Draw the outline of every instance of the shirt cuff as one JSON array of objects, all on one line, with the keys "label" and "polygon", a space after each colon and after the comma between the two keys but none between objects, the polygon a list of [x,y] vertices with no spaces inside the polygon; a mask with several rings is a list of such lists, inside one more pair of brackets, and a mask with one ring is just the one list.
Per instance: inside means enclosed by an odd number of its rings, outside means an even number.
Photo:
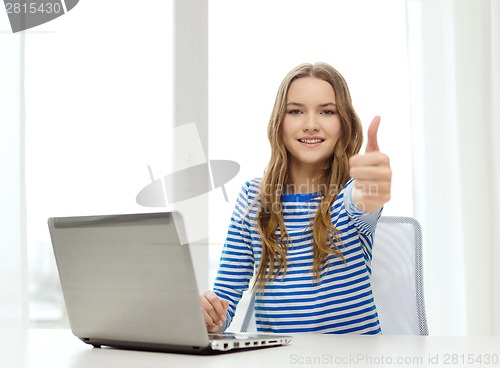
[{"label": "shirt cuff", "polygon": [[370,225],[374,227],[376,224],[382,212],[382,208],[378,210],[371,212],[367,212],[360,209],[355,205],[352,199],[352,192],[354,185],[355,180],[351,180],[346,186],[344,190],[344,204],[346,211],[350,217],[357,217],[362,219],[365,223]]}]

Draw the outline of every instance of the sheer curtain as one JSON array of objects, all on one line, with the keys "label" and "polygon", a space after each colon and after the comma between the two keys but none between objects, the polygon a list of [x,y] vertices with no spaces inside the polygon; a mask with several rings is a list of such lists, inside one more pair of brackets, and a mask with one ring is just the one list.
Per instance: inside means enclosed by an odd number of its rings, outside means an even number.
[{"label": "sheer curtain", "polygon": [[410,72],[411,78],[415,215],[424,229],[426,300],[431,335],[500,335],[500,274],[498,270],[500,238],[500,168],[498,143],[500,139],[500,3],[496,0],[407,0]]},{"label": "sheer curtain", "polygon": [[[0,183],[0,191],[2,195],[0,210],[0,252],[0,329],[23,328],[27,325],[27,283],[26,260],[25,217],[24,160],[23,148],[24,142],[23,132],[24,128],[23,103],[23,49],[24,35],[15,35],[1,32],[0,37],[0,50],[9,56],[0,58],[0,124],[0,165],[2,176]],[[0,23],[0,29],[8,29],[4,18]]]}]

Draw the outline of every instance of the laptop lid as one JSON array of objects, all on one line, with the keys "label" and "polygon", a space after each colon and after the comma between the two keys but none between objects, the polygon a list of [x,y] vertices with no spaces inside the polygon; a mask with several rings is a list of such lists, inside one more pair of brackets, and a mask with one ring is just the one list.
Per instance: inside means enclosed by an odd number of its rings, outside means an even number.
[{"label": "laptop lid", "polygon": [[[201,353],[211,349],[224,350],[239,347],[277,345],[289,342],[288,337],[276,336],[233,336],[228,340],[219,338],[215,340],[209,339],[201,310],[200,299],[188,245],[181,242],[179,238],[184,239],[181,216],[176,212],[49,218],[48,224],[69,320],[73,334],[93,346],[107,345],[127,348]],[[251,337],[265,340],[256,343],[249,341]],[[234,340],[241,337],[246,341],[241,345]]]}]

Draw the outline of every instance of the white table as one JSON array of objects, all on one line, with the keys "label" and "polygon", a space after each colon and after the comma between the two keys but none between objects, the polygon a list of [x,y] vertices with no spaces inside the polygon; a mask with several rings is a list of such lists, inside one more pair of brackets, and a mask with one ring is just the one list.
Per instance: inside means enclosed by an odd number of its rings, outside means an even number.
[{"label": "white table", "polygon": [[97,349],[85,344],[72,335],[69,330],[29,330],[25,332],[0,331],[0,368],[32,368],[36,367],[67,368],[125,368],[138,367],[142,368],[171,367],[234,367],[238,368],[255,367],[404,367],[500,367],[500,337],[374,336],[347,336],[311,334],[297,334],[289,346],[285,346],[210,356],[202,356],[132,351],[107,348]]}]

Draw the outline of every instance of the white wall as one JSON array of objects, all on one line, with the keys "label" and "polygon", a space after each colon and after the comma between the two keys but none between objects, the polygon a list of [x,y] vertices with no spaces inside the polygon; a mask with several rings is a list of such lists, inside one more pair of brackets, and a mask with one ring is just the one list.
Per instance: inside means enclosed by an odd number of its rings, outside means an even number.
[{"label": "white wall", "polygon": [[267,136],[267,126],[278,87],[287,72],[293,67],[304,62],[325,61],[336,67],[345,78],[350,88],[354,105],[363,123],[365,132],[374,115],[381,115],[382,121],[379,133],[380,148],[390,156],[394,174],[392,198],[383,211],[387,215],[413,215],[413,207],[409,80],[407,65],[406,16],[405,2],[397,0],[358,0],[354,1],[332,0],[304,0],[245,1],[218,0],[210,3],[209,39],[210,61],[210,132],[210,159],[232,159],[241,165],[240,174],[225,186],[231,201],[225,202],[221,191],[210,196],[211,279],[214,279],[222,245],[237,194],[244,182],[256,176],[261,176],[270,156],[270,148]]}]

